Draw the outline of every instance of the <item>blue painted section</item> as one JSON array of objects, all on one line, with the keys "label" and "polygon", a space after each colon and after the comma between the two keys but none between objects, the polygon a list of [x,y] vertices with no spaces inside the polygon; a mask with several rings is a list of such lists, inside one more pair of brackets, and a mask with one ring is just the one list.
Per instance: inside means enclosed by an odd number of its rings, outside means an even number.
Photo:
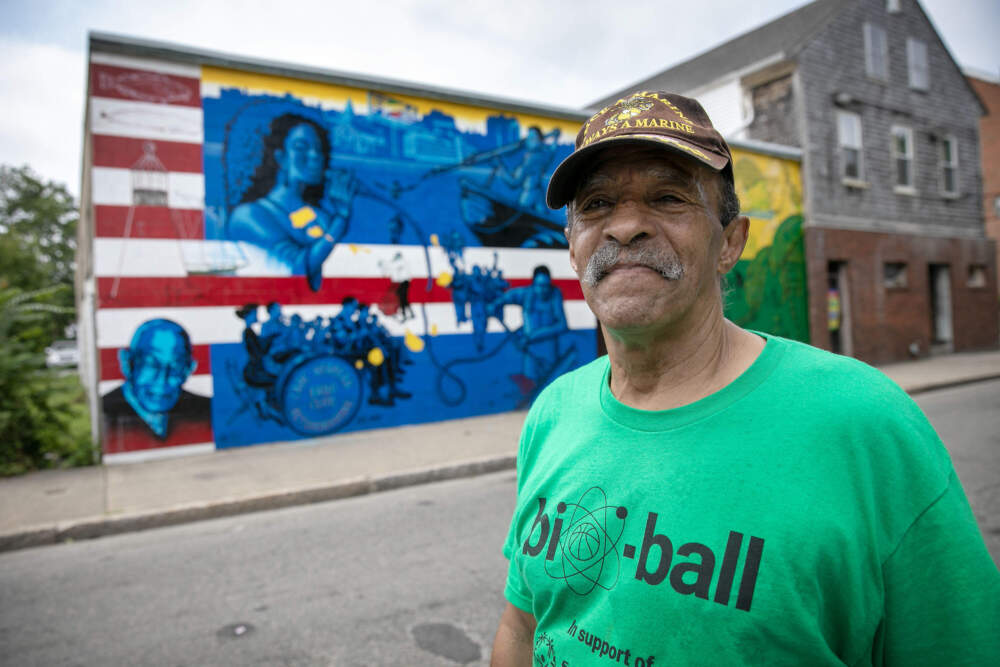
[{"label": "blue painted section", "polygon": [[[517,118],[498,114],[487,119],[485,134],[458,129],[453,118],[437,110],[421,116],[414,109],[371,93],[371,112],[322,109],[289,96],[251,95],[236,89],[222,89],[220,97],[203,99],[206,239],[236,241],[229,245],[292,276],[302,276],[313,292],[322,289],[322,265],[338,243],[430,246],[435,236],[449,256],[452,280],[449,285],[457,318],[471,333],[403,339],[389,335],[381,318],[394,315],[407,320],[424,304],[407,302],[411,291],[405,268],[392,280],[397,302],[376,309],[352,299],[309,322],[283,314],[278,294],[262,293],[235,314],[244,321],[243,343],[211,346],[214,394],[211,407],[216,446],[230,447],[496,413],[524,407],[555,377],[594,358],[594,330],[569,331],[561,293],[544,267],[538,267],[530,285],[511,289],[500,266],[467,265],[463,253],[467,247],[565,248],[563,212],[546,209],[543,196],[552,170],[573,148],[554,131],[521,127]],[[523,326],[513,331],[502,320],[505,305],[521,307]],[[491,321],[504,325],[504,333],[486,333]]]},{"label": "blue painted section", "polygon": [[[452,117],[435,111],[419,119],[403,114],[358,114],[349,106],[343,111],[317,109],[288,96],[248,95],[239,90],[223,89],[221,97],[204,99],[206,210],[206,238],[214,239],[234,238],[231,217],[240,205],[266,197],[283,168],[273,155],[282,145],[275,122],[283,117],[298,125],[315,128],[321,160],[322,181],[313,182],[306,176],[311,191],[303,199],[316,210],[331,198],[344,205],[347,223],[337,242],[427,244],[429,234],[454,231],[461,235],[463,246],[532,247],[565,247],[562,212],[548,210],[544,203],[544,191],[552,170],[572,150],[572,145],[556,143],[559,133],[529,129],[522,139],[518,119],[501,115],[488,118],[486,135],[458,130]],[[337,177],[350,179],[350,187],[335,187]]]},{"label": "blue painted section", "polygon": [[[452,335],[426,338],[427,346],[422,352],[408,355],[410,361],[398,386],[411,396],[394,399],[391,405],[372,402],[373,391],[367,370],[356,370],[356,386],[361,389],[361,398],[352,418],[326,432],[346,432],[491,414],[527,406],[535,393],[522,378],[523,356],[515,343],[516,334],[492,333],[486,335],[484,352],[478,351],[471,335]],[[242,374],[250,358],[243,344],[212,345],[212,362],[215,380],[212,414],[216,445],[221,448],[305,438],[287,418],[297,407],[311,413],[310,399],[332,410],[339,410],[352,395],[339,380],[323,383],[336,385],[337,402],[327,405],[328,394],[313,396],[278,392],[278,409],[275,415],[257,406],[264,390],[251,388]],[[561,371],[569,370],[594,357],[594,331],[565,332],[560,341],[564,361]],[[303,358],[293,357],[286,367],[278,369],[282,385],[301,368]]]}]

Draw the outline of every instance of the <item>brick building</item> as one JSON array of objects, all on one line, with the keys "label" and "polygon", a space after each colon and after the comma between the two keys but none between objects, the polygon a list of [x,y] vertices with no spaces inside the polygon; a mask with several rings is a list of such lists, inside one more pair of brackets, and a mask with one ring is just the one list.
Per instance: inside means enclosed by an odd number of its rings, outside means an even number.
[{"label": "brick building", "polygon": [[806,259],[808,278],[810,342],[878,364],[941,351],[996,347],[999,337],[996,310],[996,243],[986,237],[983,216],[978,122],[986,107],[955,62],[916,0],[818,0],[693,58],[594,102],[596,109],[638,89],[666,89],[700,98],[722,133],[732,139],[786,144],[802,149]]},{"label": "brick building", "polygon": [[986,232],[988,236],[998,242],[997,253],[997,261],[1000,266],[1000,79],[996,76],[978,72],[969,74],[968,80],[988,111],[980,118],[980,139],[982,162],[983,204]]}]

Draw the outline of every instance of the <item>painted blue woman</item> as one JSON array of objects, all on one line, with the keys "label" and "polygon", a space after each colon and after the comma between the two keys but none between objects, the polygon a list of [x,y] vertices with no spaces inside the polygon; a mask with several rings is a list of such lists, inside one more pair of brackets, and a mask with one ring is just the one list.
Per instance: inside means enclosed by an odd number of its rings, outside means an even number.
[{"label": "painted blue woman", "polygon": [[233,240],[248,242],[261,248],[296,274],[304,274],[311,289],[318,292],[322,279],[322,265],[346,230],[357,183],[349,171],[329,169],[331,150],[326,130],[316,122],[300,115],[289,113],[273,118],[265,144],[263,157],[253,176],[251,184],[228,219],[228,237]]}]

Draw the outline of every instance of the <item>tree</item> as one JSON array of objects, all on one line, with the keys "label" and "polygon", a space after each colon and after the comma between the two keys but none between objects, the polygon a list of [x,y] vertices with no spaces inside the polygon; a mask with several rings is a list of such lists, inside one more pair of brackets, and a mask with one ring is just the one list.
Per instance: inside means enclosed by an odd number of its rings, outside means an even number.
[{"label": "tree", "polygon": [[[43,321],[34,321],[30,324],[39,334],[27,340],[35,350],[39,350],[61,335],[66,326],[74,321],[73,292],[78,212],[75,201],[63,184],[43,180],[27,166],[17,167],[0,165],[0,288],[11,287],[26,291],[46,290],[37,297],[41,302],[60,307]],[[60,290],[47,291],[46,287],[63,286]]]},{"label": "tree", "polygon": [[0,475],[16,474],[30,469],[92,463],[89,423],[83,391],[75,374],[58,373],[46,368],[43,348],[62,335],[67,325],[74,321],[73,283],[78,215],[74,200],[63,185],[43,180],[28,167],[0,166]]}]

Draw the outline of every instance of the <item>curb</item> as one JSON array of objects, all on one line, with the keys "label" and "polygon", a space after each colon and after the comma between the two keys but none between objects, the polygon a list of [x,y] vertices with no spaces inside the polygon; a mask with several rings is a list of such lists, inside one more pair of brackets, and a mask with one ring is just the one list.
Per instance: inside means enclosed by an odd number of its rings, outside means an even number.
[{"label": "curb", "polygon": [[[504,455],[451,464],[447,464],[371,477],[365,476],[342,480],[323,486],[288,489],[261,495],[178,505],[166,509],[115,516],[100,516],[27,528],[0,535],[0,553],[70,541],[90,539],[248,513],[323,502],[387,491],[423,484],[475,476],[514,468],[516,456]],[[915,385],[905,388],[906,394],[913,395],[987,381],[1000,379],[1000,373],[992,372],[981,375]]]},{"label": "curb", "polygon": [[1000,373],[988,373],[983,375],[960,378],[914,385],[904,390],[911,396],[932,391],[957,387],[975,383],[1000,379]]},{"label": "curb", "polygon": [[165,509],[119,516],[102,516],[25,529],[0,535],[0,552],[57,544],[61,542],[89,539],[248,513],[323,502],[387,491],[435,482],[476,476],[514,468],[516,456],[506,455],[376,476],[353,478],[322,486],[287,490],[256,496],[240,498],[226,498],[214,501],[179,505]]}]

